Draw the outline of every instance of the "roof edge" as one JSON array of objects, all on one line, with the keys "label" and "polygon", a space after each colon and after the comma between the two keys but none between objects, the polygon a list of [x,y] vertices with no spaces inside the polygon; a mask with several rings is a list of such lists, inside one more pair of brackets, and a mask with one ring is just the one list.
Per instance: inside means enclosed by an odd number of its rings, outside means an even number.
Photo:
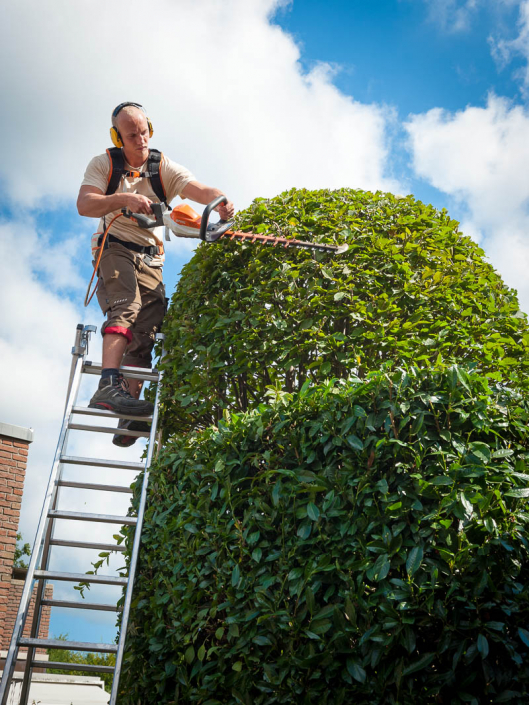
[{"label": "roof edge", "polygon": [[14,425],[6,423],[0,422],[0,436],[3,436],[23,441],[30,443],[33,441],[33,436],[34,432],[32,428],[27,428]]}]

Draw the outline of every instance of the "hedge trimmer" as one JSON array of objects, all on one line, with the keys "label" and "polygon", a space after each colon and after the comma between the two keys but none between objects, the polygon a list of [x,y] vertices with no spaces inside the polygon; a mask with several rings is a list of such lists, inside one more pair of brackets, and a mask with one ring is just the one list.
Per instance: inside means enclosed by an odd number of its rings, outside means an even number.
[{"label": "hedge trimmer", "polygon": [[209,224],[209,217],[212,210],[222,203],[226,203],[228,199],[224,196],[220,196],[206,206],[202,216],[198,215],[187,203],[177,206],[171,210],[161,203],[151,203],[154,219],[142,214],[134,213],[126,209],[122,209],[122,215],[135,221],[140,228],[148,229],[163,225],[178,237],[195,238],[208,243],[212,243],[222,239],[236,240],[244,242],[268,244],[274,246],[292,247],[341,254],[348,249],[348,244],[334,245],[304,241],[283,237],[264,235],[256,233],[231,230],[234,221],[219,220],[216,224]]},{"label": "hedge trimmer", "polygon": [[160,226],[166,226],[166,239],[169,240],[168,230],[178,237],[195,238],[208,243],[213,243],[223,239],[236,240],[244,242],[268,244],[274,246],[291,247],[340,254],[348,250],[348,244],[334,245],[305,241],[284,237],[264,235],[257,233],[231,230],[234,220],[228,221],[220,220],[214,224],[209,224],[209,217],[212,210],[229,199],[225,196],[220,196],[206,206],[202,216],[198,215],[187,203],[177,206],[171,210],[162,203],[150,203],[154,218],[122,208],[121,213],[114,216],[105,230],[94,253],[95,262],[93,271],[85,297],[84,306],[88,305],[95,293],[97,286],[91,291],[91,286],[97,272],[104,247],[105,241],[112,223],[121,216],[134,220],[141,229],[149,229]]}]

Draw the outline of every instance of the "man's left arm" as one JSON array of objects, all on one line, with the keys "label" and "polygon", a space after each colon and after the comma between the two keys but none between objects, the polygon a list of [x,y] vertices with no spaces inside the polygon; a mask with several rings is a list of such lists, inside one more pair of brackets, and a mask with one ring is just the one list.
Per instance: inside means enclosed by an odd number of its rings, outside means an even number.
[{"label": "man's left arm", "polygon": [[[226,195],[221,191],[213,187],[209,187],[197,181],[189,181],[181,192],[181,196],[198,203],[206,205],[220,196]],[[215,209],[223,220],[230,220],[234,214],[234,206],[232,202],[228,200],[227,203],[220,205]]]}]

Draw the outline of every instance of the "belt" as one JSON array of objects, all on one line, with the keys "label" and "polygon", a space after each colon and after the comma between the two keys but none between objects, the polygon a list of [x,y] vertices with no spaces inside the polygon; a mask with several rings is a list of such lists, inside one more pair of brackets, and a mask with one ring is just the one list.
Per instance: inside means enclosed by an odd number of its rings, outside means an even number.
[{"label": "belt", "polygon": [[[132,242],[122,240],[108,233],[105,244],[105,249],[107,248],[109,242],[113,242],[121,245],[132,251],[142,254],[145,254],[153,257],[161,252],[159,246],[142,246]],[[98,239],[98,246],[100,246],[102,240],[103,234]]]}]

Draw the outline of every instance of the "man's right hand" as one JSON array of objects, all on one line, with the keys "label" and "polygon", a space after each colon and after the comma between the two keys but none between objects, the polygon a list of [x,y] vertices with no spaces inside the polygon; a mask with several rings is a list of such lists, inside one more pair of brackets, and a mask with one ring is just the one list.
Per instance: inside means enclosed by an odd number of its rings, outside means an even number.
[{"label": "man's right hand", "polygon": [[121,194],[126,200],[126,206],[131,212],[135,213],[139,213],[148,215],[153,213],[151,206],[152,201],[147,197],[137,194],[129,193],[127,194]]}]

